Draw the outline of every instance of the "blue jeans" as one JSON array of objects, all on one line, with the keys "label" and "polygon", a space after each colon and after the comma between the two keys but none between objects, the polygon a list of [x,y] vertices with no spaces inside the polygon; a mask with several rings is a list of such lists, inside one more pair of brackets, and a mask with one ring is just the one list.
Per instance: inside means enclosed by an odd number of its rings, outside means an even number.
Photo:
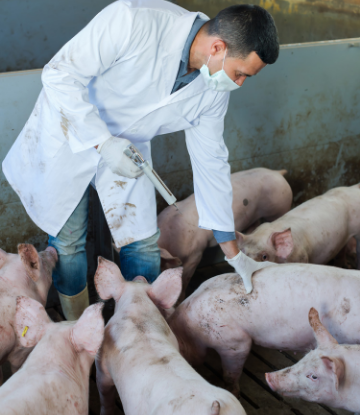
[{"label": "blue jeans", "polygon": [[[70,296],[75,295],[83,291],[86,286],[87,280],[87,268],[86,241],[88,217],[89,191],[89,187],[85,192],[80,202],[59,233],[57,237],[49,236],[48,244],[57,250],[59,259],[53,272],[53,280],[55,288],[61,293]],[[160,234],[159,229],[156,234],[146,239],[132,243],[121,248],[120,253],[120,257],[121,271],[125,279],[130,281],[138,275],[142,275],[151,283],[157,278],[160,272],[160,251],[157,244]]]}]

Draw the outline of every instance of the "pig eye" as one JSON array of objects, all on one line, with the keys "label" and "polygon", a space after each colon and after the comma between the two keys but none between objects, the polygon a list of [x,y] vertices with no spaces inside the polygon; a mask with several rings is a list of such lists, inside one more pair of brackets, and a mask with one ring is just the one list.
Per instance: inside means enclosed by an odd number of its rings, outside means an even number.
[{"label": "pig eye", "polygon": [[268,260],[268,256],[265,252],[263,255],[262,253],[262,261],[267,261]]},{"label": "pig eye", "polygon": [[311,375],[307,375],[307,378],[309,378],[313,380],[317,380],[318,378],[316,375],[312,374]]}]

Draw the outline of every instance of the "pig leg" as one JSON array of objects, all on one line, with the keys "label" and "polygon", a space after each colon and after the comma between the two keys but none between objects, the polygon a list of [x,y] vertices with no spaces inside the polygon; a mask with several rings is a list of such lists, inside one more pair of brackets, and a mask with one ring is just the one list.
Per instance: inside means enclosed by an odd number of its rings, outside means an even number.
[{"label": "pig leg", "polygon": [[15,373],[20,369],[21,365],[22,364],[13,363],[15,362],[10,362],[11,372],[13,374]]},{"label": "pig leg", "polygon": [[346,251],[347,253],[346,246],[341,249],[341,250],[336,256],[334,259],[334,266],[341,268],[348,268],[347,265]]},{"label": "pig leg", "polygon": [[11,369],[11,373],[13,374],[19,370],[23,363],[26,359],[29,352],[28,351],[33,349],[33,347],[31,348],[25,348],[18,350],[13,354],[9,357],[9,361]]},{"label": "pig leg", "polygon": [[202,257],[202,254],[192,260],[190,264],[185,264],[184,267],[182,277],[182,290],[177,303],[178,306],[183,300],[184,302],[186,295],[186,290],[191,279],[195,272],[196,268],[200,262]]},{"label": "pig leg", "polygon": [[250,337],[245,333],[243,338],[238,342],[232,341],[228,343],[225,342],[221,347],[214,348],[220,354],[223,370],[223,378],[227,389],[237,397],[238,397],[239,393],[239,380],[247,357],[251,349],[252,341]]},{"label": "pig leg", "polygon": [[200,341],[196,341],[195,339],[190,347],[189,348],[189,343],[185,349],[183,349],[180,343],[180,352],[181,354],[188,363],[195,368],[201,366],[205,360],[206,356],[207,349],[207,345],[204,344]]},{"label": "pig leg", "polygon": [[97,361],[96,363],[96,381],[99,393],[101,408],[100,415],[113,415],[115,410],[116,394],[116,388],[110,374],[106,374],[101,368]]},{"label": "pig leg", "polygon": [[357,265],[357,269],[360,270],[360,234],[359,236],[355,236],[356,242],[356,251]]}]

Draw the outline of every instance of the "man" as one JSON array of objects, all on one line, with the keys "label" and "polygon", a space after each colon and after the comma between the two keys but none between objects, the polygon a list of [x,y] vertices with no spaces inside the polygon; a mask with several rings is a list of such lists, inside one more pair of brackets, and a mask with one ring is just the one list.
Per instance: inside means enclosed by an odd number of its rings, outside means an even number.
[{"label": "man", "polygon": [[122,152],[133,142],[146,159],[151,160],[150,141],[156,135],[185,130],[187,147],[190,155],[194,177],[194,187],[200,227],[213,230],[216,238],[229,261],[239,273],[244,260],[235,241],[228,151],[223,141],[224,119],[228,106],[230,91],[238,89],[248,77],[255,75],[268,64],[274,63],[278,57],[279,47],[276,27],[270,14],[259,6],[239,5],[222,10],[212,21],[203,13],[192,13],[164,0],[119,0],[105,8],[79,33],[62,48],[44,68],[42,75],[43,88],[29,119],[3,163],[3,170],[9,182],[18,194],[32,220],[49,235],[49,244],[57,249],[60,258],[53,276],[67,320],[77,318],[88,304],[86,281],[87,266],[85,246],[88,204],[88,188],[91,181],[97,190],[114,242],[120,250],[121,267],[125,278],[130,279],[140,274],[152,282],[159,273],[160,262],[154,186]]}]

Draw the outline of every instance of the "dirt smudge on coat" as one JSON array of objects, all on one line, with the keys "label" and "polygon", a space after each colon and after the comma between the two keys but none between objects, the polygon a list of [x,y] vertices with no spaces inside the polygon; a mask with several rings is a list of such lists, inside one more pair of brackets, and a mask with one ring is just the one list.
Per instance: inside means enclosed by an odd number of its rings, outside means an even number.
[{"label": "dirt smudge on coat", "polygon": [[70,123],[63,112],[62,108],[60,111],[61,115],[61,121],[60,125],[64,135],[67,140],[69,140],[69,127]]},{"label": "dirt smudge on coat", "polygon": [[116,247],[119,251],[120,253],[120,248],[124,246],[128,245],[134,242],[136,240],[133,238],[126,238],[122,240],[118,242],[119,241],[115,241]]},{"label": "dirt smudge on coat", "polygon": [[[115,183],[117,187],[121,187],[124,190],[127,184],[127,182],[122,181],[119,180],[114,182]],[[135,206],[134,204],[133,206]]]},{"label": "dirt smudge on coat", "polygon": [[[113,213],[108,220],[110,230],[116,230],[120,228],[122,226],[123,222],[123,221],[126,217],[126,215],[120,215],[116,217],[115,216]],[[115,209],[114,207],[113,209]]]},{"label": "dirt smudge on coat", "polygon": [[113,207],[109,209],[105,212],[105,216],[106,215],[110,212],[116,208],[114,207]]}]

